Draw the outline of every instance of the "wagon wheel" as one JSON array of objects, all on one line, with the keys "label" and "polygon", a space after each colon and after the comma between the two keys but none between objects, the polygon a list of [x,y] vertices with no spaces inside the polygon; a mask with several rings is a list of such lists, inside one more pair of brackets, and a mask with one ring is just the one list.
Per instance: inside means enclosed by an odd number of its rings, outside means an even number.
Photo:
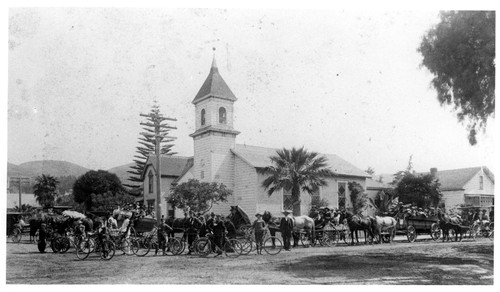
[{"label": "wagon wheel", "polygon": [[349,245],[349,238],[351,237],[351,233],[349,229],[345,229],[340,233],[342,238],[342,239],[346,245]]},{"label": "wagon wheel", "polygon": [[437,223],[433,223],[431,226],[431,237],[434,241],[438,240],[441,236],[441,230],[438,224]]},{"label": "wagon wheel", "polygon": [[391,234],[382,234],[380,235],[382,242],[386,243],[390,243],[391,241]]},{"label": "wagon wheel", "polygon": [[413,242],[415,241],[417,237],[417,233],[415,227],[413,226],[408,226],[407,231],[407,238],[409,242]]},{"label": "wagon wheel", "polygon": [[338,231],[332,224],[329,224],[325,226],[324,231],[324,237],[325,237],[329,238],[330,242],[330,245],[327,246],[336,246],[338,243],[339,239],[339,235],[340,235]]},{"label": "wagon wheel", "polygon": [[20,229],[16,228],[14,228],[13,232],[12,230],[11,238],[12,242],[19,243],[22,237],[22,233]]}]

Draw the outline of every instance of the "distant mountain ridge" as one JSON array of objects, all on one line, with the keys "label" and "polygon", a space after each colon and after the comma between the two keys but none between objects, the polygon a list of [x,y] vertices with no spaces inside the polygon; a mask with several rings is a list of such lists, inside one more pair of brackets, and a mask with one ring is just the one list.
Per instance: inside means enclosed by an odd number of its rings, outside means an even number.
[{"label": "distant mountain ridge", "polygon": [[[27,177],[34,178],[42,174],[50,175],[55,177],[68,176],[73,176],[77,177],[82,175],[91,170],[71,162],[54,160],[44,160],[42,161],[33,161],[27,162],[17,165],[12,163],[8,163],[7,168],[7,177]],[[112,168],[106,171],[116,174],[123,184],[131,183],[128,180],[130,174],[127,172],[134,163],[130,163]]]}]

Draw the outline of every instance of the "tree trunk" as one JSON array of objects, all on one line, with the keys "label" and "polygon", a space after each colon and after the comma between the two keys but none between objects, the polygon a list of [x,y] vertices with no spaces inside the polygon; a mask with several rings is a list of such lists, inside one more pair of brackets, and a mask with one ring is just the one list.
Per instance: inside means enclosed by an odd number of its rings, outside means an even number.
[{"label": "tree trunk", "polygon": [[301,206],[300,202],[294,202],[293,207],[293,216],[300,216],[301,214]]}]

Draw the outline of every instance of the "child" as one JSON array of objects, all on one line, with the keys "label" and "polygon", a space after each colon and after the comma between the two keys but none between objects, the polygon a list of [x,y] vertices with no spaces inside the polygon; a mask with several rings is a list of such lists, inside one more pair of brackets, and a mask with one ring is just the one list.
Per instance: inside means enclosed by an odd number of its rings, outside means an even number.
[{"label": "child", "polygon": [[262,248],[265,230],[267,228],[266,224],[262,219],[262,214],[258,213],[255,216],[258,218],[254,221],[253,226],[255,234],[255,238],[257,249],[257,254],[262,254]]}]

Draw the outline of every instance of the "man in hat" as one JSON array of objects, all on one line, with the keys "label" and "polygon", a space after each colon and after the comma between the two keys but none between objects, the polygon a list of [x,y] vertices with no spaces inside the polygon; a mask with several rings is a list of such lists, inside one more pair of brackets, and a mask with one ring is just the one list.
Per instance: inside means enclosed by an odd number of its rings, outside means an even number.
[{"label": "man in hat", "polygon": [[206,225],[207,225],[207,229],[211,232],[213,232],[213,229],[212,229],[214,225],[215,217],[214,211],[210,213],[210,218],[207,220]]},{"label": "man in hat", "polygon": [[291,210],[285,210],[282,212],[285,216],[285,217],[281,219],[280,225],[280,229],[284,243],[284,246],[285,250],[290,251],[291,242],[290,241],[292,236],[293,228],[294,224],[292,218],[289,217],[289,214],[291,214]]},{"label": "man in hat", "polygon": [[224,221],[227,231],[228,238],[231,239],[236,239],[236,228],[231,219],[229,216],[227,216]]},{"label": "man in hat", "polygon": [[196,238],[198,231],[195,224],[197,219],[194,218],[194,212],[190,210],[191,211],[185,212],[184,224],[185,234],[186,239],[187,237],[188,247],[188,254],[191,254],[193,250],[193,246],[192,245],[194,241]]},{"label": "man in hat", "polygon": [[257,249],[257,254],[262,254],[262,248],[265,231],[267,227],[265,222],[262,219],[262,214],[258,213],[255,216],[257,217],[252,226],[254,228],[256,245]]},{"label": "man in hat", "polygon": [[223,215],[216,215],[215,218],[214,223],[212,228],[214,236],[214,240],[215,244],[220,248],[217,251],[218,255],[222,254],[222,249],[226,232],[226,227],[223,220],[222,219]]}]

